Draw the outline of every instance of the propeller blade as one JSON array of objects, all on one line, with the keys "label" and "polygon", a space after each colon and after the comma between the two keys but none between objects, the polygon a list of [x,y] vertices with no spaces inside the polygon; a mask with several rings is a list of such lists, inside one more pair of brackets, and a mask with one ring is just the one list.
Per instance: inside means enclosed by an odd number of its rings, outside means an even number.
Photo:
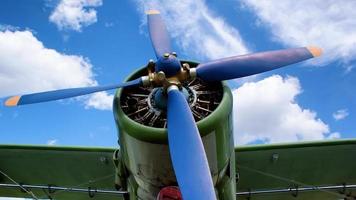
[{"label": "propeller blade", "polygon": [[195,122],[186,99],[183,94],[179,91],[177,86],[169,86],[168,91],[167,120],[168,120],[168,135],[169,147],[173,166],[180,189],[185,200],[194,200],[198,199],[211,200],[216,199],[215,192],[209,167],[203,144]]},{"label": "propeller blade", "polygon": [[126,87],[133,86],[142,85],[142,81],[141,78],[135,80],[119,84],[116,84],[104,86],[85,87],[77,88],[73,88],[56,90],[44,92],[29,94],[25,95],[15,96],[8,98],[5,103],[6,106],[14,106],[44,102],[56,100],[73,97],[84,95],[101,91],[109,90],[122,87]]},{"label": "propeller blade", "polygon": [[315,57],[320,56],[322,52],[321,48],[313,47],[304,47],[300,48],[296,48],[280,50],[263,52],[244,55],[225,58],[213,61],[207,63],[199,64],[196,70],[197,76],[206,81],[219,81],[233,79],[252,75],[268,71],[292,64]]},{"label": "propeller blade", "polygon": [[160,15],[159,11],[155,10],[150,10],[146,12],[147,16],[149,32],[150,36],[157,59],[158,58],[162,57],[165,53],[170,53],[172,52],[170,42],[169,35],[168,33],[164,22]]}]

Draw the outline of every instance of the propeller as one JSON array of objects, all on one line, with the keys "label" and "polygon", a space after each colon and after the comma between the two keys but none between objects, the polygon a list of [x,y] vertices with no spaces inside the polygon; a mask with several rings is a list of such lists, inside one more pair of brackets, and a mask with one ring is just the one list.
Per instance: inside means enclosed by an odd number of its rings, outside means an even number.
[{"label": "propeller", "polygon": [[320,56],[322,52],[321,48],[315,47],[303,47],[301,48],[294,48],[281,50],[271,51],[262,52],[226,58],[204,63],[198,65],[196,71],[198,77],[206,81],[219,81],[232,79],[244,77],[268,71],[272,70],[288,65],[296,63],[315,57]]},{"label": "propeller", "polygon": [[[125,83],[103,86],[64,89],[37,93],[11,97],[4,104],[10,106],[38,103],[83,95],[123,87],[149,86],[159,87],[163,86],[167,93],[168,98],[167,109],[168,136],[169,148],[174,169],[178,183],[184,199],[189,200],[201,199],[208,200],[216,199],[213,183],[207,159],[200,135],[185,96],[178,88],[182,81],[191,80],[196,76],[206,81],[221,81],[248,76],[272,70],[291,64],[321,55],[321,49],[316,47],[306,47],[263,52],[220,59],[200,64],[195,69],[185,65],[181,66],[180,62],[177,58],[176,53],[172,52],[168,32],[158,10],[147,11],[149,33],[157,60],[154,64],[155,72],[151,72],[149,67],[149,75]],[[147,66],[152,66],[153,61]]]},{"label": "propeller", "polygon": [[[173,166],[180,189],[184,199],[188,200],[199,199],[216,199],[215,192],[207,159],[199,133],[185,96],[179,91],[178,87],[173,84],[167,88],[168,99],[167,110],[168,132],[168,139],[170,152]],[[198,77],[206,81],[219,81],[243,77],[264,72],[302,61],[317,56],[321,55],[321,49],[314,47],[302,47],[304,48],[287,49],[283,50],[262,52],[253,54],[231,57],[200,64],[193,70]],[[156,53],[157,61],[155,67],[155,73],[162,71],[169,76],[178,74],[181,67],[176,57],[169,54],[171,51],[168,34],[163,21],[158,11],[154,10],[147,11],[148,17],[148,23],[151,40]]]},{"label": "propeller", "polygon": [[216,199],[212,179],[209,168],[208,163],[203,144],[194,119],[189,106],[185,97],[179,90],[177,86],[173,85],[167,89],[168,95],[167,113],[168,129],[168,135],[169,147],[174,170],[177,178],[178,183],[184,199],[188,200],[193,199],[198,199],[211,200]]},{"label": "propeller", "polygon": [[150,10],[146,12],[150,37],[157,59],[155,66],[155,72],[163,71],[168,76],[172,76],[176,74],[176,73],[180,71],[181,67],[180,63],[175,52],[172,52],[171,47],[169,36],[164,22],[161,16],[159,11],[155,10]]},{"label": "propeller", "polygon": [[146,12],[149,32],[152,44],[157,58],[163,57],[165,53],[170,53],[172,52],[171,48],[170,39],[164,22],[158,10],[150,10]]},{"label": "propeller", "polygon": [[5,101],[5,105],[8,106],[14,106],[44,102],[56,100],[73,97],[84,95],[97,92],[109,90],[117,88],[125,87],[129,87],[142,85],[142,79],[140,78],[135,80],[124,83],[104,86],[83,87],[79,88],[73,88],[56,90],[44,92],[30,94],[18,96],[14,96],[9,98]]}]

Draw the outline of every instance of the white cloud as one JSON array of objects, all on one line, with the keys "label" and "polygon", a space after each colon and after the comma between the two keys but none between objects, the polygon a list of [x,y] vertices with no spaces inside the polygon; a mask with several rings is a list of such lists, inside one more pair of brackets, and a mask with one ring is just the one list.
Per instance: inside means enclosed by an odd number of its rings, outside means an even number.
[{"label": "white cloud", "polygon": [[56,24],[59,29],[71,29],[77,31],[81,31],[82,27],[87,26],[96,22],[97,22],[97,15],[96,10],[92,7],[97,7],[102,5],[102,0],[61,0],[48,19],[52,22]]},{"label": "white cloud", "polygon": [[337,121],[341,120],[347,117],[349,114],[347,109],[339,109],[341,110],[337,110],[334,114],[333,112],[333,118]]},{"label": "white cloud", "polygon": [[314,140],[325,139],[328,137],[337,138],[341,136],[337,133],[330,135],[328,125],[317,118],[316,113],[308,109],[304,109],[298,105],[295,99],[297,95],[301,93],[301,87],[298,79],[293,77],[282,78],[281,76],[275,75],[257,82],[246,83],[239,88],[233,91],[234,103],[234,118],[235,140],[235,144],[246,144],[260,141],[268,143],[305,140]]},{"label": "white cloud", "polygon": [[[94,77],[91,64],[89,60],[81,56],[75,55],[67,55],[59,52],[53,49],[46,48],[30,31],[15,31],[5,30],[0,32],[0,97],[44,91],[58,89],[74,87],[91,86],[98,85]],[[93,105],[87,105],[90,107],[96,107]],[[95,95],[93,98],[99,99]]]},{"label": "white cloud", "polygon": [[288,46],[297,46],[316,45],[324,48],[324,55],[314,63],[326,63],[340,59],[345,65],[356,56],[356,13],[354,10],[356,7],[356,1],[350,1],[344,0],[340,1],[330,0],[297,0],[285,0],[276,2],[268,0],[243,0],[243,5],[253,10],[260,20],[259,24],[267,25],[277,40]]},{"label": "white cloud", "polygon": [[[156,0],[150,1],[136,0],[140,6],[140,11],[144,14],[144,11],[154,8],[160,10],[168,28],[168,30],[173,38],[186,53],[193,53],[196,58],[205,58],[212,59],[226,57],[234,55],[244,54],[248,52],[247,48],[238,31],[225,22],[223,18],[216,16],[207,6],[204,0],[195,0],[197,1],[187,0],[180,1],[172,0]],[[143,14],[144,23],[146,19],[146,15]]]},{"label": "white cloud", "polygon": [[47,145],[51,146],[56,145],[58,141],[56,140],[58,139],[52,139],[47,141]]},{"label": "white cloud", "polygon": [[88,60],[80,56],[61,54],[55,50],[46,48],[30,31],[4,31],[0,33],[0,89],[0,96],[11,95],[20,93],[33,92],[45,90],[69,87],[77,85],[94,85],[95,83],[92,72],[92,66]]},{"label": "white cloud", "polygon": [[[329,133],[329,126],[316,117],[316,113],[310,110],[301,108],[295,101],[295,98],[301,91],[298,79],[289,77],[285,79],[279,76],[273,76],[255,83],[246,83],[240,88],[234,91],[234,124],[236,135],[236,143],[241,144],[245,144],[258,141],[267,142],[274,142],[336,138],[340,137],[340,133]],[[167,0],[169,1],[152,1],[148,2],[136,0],[139,3],[141,12],[152,8],[159,9],[165,21],[172,23],[167,23],[168,30],[180,47],[187,53],[193,53],[197,58],[201,57],[211,59],[219,58],[239,54],[245,54],[248,50],[238,31],[225,22],[222,18],[215,15],[207,6],[204,0],[193,1],[189,0],[179,1]],[[243,81],[251,81],[247,79]]]},{"label": "white cloud", "polygon": [[94,93],[91,97],[91,98],[86,101],[86,108],[95,108],[101,110],[110,110],[112,109],[113,101],[114,96],[113,95],[109,95],[105,92],[97,92],[99,93]]}]

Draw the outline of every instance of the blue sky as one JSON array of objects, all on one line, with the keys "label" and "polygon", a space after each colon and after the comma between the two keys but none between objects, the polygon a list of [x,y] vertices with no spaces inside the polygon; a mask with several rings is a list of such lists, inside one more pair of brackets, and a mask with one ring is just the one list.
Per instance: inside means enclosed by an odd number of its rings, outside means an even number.
[{"label": "blue sky", "polygon": [[[322,47],[325,53],[321,58],[263,74],[238,80],[229,81],[234,95],[234,110],[235,144],[287,142],[340,138],[352,138],[356,135],[355,110],[356,94],[353,87],[356,82],[355,65],[356,35],[355,15],[351,9],[356,6],[354,1],[297,1],[287,0],[277,5],[269,1],[245,0],[206,1],[202,0],[166,1],[152,1],[148,4],[138,0],[122,1],[107,0],[53,1],[28,1],[3,0],[0,7],[0,97],[54,89],[121,82],[134,70],[147,63],[154,55],[148,35],[144,12],[148,8],[158,8],[166,20],[174,47],[179,57],[203,62],[208,60],[251,52],[314,45]],[[0,106],[0,144],[39,144],[44,145],[117,146],[117,134],[111,109],[112,91],[74,99],[11,108]]]}]

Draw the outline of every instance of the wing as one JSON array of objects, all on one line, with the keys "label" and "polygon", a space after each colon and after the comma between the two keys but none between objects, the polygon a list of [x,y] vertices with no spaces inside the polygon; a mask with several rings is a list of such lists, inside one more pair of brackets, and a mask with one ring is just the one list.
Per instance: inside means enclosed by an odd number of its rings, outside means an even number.
[{"label": "wing", "polygon": [[[0,145],[0,185],[16,185],[9,178],[22,185],[39,199],[51,199],[49,196],[55,199],[74,199],[78,200],[85,199],[89,199],[89,186],[90,188],[90,194],[94,195],[93,199],[122,199],[123,195],[110,193],[104,194],[95,192],[95,190],[112,191],[116,191],[114,186],[115,170],[112,156],[115,149],[97,148],[52,147],[44,146],[26,146]],[[0,187],[0,196],[11,197],[33,197],[30,193],[26,193],[18,187]],[[55,191],[54,187],[73,188],[82,189],[83,191]],[[27,188],[26,185],[51,186],[45,189],[37,188],[39,189]]]},{"label": "wing", "polygon": [[[351,199],[356,197],[356,175],[355,171],[356,167],[356,162],[355,158],[356,152],[356,140],[341,140],[335,141],[312,142],[291,144],[269,145],[262,145],[239,147],[235,148],[236,162],[238,175],[237,192],[241,199],[246,199],[250,195],[255,200],[263,199],[264,200],[293,200],[298,199],[311,200],[324,199],[322,200]],[[261,194],[252,194],[256,192]],[[325,188],[330,185],[329,189]]]}]

